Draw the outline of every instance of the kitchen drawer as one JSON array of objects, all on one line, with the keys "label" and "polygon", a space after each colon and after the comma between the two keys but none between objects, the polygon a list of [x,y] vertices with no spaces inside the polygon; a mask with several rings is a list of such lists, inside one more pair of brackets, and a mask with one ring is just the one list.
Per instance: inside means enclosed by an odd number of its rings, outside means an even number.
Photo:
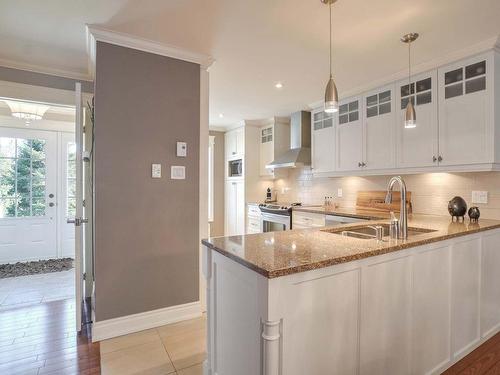
[{"label": "kitchen drawer", "polygon": [[248,204],[247,207],[247,213],[248,217],[257,217],[260,221],[261,212],[259,206],[254,204]]},{"label": "kitchen drawer", "polygon": [[248,217],[247,224],[247,233],[251,234],[252,233],[261,233],[262,231],[260,218]]},{"label": "kitchen drawer", "polygon": [[304,227],[308,228],[315,227],[321,227],[325,226],[325,214],[319,214],[304,212],[295,212],[295,210],[292,214],[292,228]]}]

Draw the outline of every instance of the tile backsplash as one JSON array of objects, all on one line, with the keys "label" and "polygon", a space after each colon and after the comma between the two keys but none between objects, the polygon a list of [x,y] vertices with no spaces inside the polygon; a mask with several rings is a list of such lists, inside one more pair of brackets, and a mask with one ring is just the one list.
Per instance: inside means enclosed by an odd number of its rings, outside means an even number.
[{"label": "tile backsplash", "polygon": [[[500,219],[500,172],[476,172],[472,173],[428,173],[403,176],[408,190],[412,192],[413,213],[448,215],[447,208],[448,201],[455,196],[461,196],[467,201],[468,207],[474,205],[479,207],[481,211],[481,218]],[[288,202],[299,201],[306,205],[323,204],[325,196],[333,196],[335,201],[343,207],[355,207],[356,193],[361,190],[386,190],[390,176],[345,177],[331,178],[313,178],[311,168],[301,168],[295,170],[291,170],[287,178],[276,180],[274,186],[277,191],[279,200]],[[488,191],[488,204],[471,204],[472,190]],[[338,188],[342,189],[342,198],[337,197]]]}]

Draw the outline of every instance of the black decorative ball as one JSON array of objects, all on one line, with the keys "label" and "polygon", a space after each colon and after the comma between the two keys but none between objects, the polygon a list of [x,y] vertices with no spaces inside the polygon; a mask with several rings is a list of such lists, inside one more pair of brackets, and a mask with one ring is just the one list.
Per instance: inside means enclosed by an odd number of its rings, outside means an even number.
[{"label": "black decorative ball", "polygon": [[456,196],[448,202],[448,211],[452,217],[452,219],[457,218],[458,221],[461,217],[463,221],[465,215],[467,211],[467,206],[466,202],[462,197]]},{"label": "black decorative ball", "polygon": [[474,206],[474,207],[469,208],[468,212],[468,216],[469,216],[471,222],[477,222],[480,217],[480,211],[478,207]]}]

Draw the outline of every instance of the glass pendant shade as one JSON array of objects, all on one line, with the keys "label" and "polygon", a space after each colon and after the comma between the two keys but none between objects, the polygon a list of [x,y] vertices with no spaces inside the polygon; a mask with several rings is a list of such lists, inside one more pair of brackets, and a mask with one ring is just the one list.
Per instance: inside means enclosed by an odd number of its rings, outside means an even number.
[{"label": "glass pendant shade", "polygon": [[410,100],[406,106],[405,117],[404,127],[407,129],[411,128],[415,128],[417,126],[416,117],[416,112],[414,107]]},{"label": "glass pendant shade", "polygon": [[11,115],[14,117],[25,120],[27,126],[33,121],[36,120],[41,120],[46,112],[50,106],[37,103],[27,102],[12,100],[4,100],[9,107],[11,111]]},{"label": "glass pendant shade", "polygon": [[337,112],[339,108],[338,101],[338,93],[336,85],[331,75],[330,78],[326,87],[325,94],[325,100],[324,111],[328,113],[332,113]]}]

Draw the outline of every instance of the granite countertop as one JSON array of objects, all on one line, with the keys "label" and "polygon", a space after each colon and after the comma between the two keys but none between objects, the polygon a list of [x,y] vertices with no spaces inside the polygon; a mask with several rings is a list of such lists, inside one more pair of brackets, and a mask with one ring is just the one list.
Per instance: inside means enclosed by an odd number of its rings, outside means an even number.
[{"label": "granite countertop", "polygon": [[[320,268],[418,246],[491,229],[500,228],[500,221],[494,220],[480,219],[478,223],[471,223],[467,220],[463,223],[452,222],[450,216],[415,215],[409,215],[409,227],[434,230],[433,232],[423,233],[410,237],[406,240],[397,240],[385,238],[381,243],[374,239],[360,239],[329,233],[328,230],[335,231],[352,229],[368,225],[356,223],[321,229],[310,229],[254,234],[239,236],[209,238],[202,241],[204,245],[269,278],[273,278]],[[387,224],[389,220],[373,220],[369,225]]]},{"label": "granite countertop", "polygon": [[[385,212],[379,211],[366,209],[337,207],[337,208],[319,205],[317,206],[301,206],[293,207],[293,211],[313,213],[329,215],[348,217],[370,220],[385,219],[390,218],[390,212]],[[397,212],[396,215],[400,215]]]}]

